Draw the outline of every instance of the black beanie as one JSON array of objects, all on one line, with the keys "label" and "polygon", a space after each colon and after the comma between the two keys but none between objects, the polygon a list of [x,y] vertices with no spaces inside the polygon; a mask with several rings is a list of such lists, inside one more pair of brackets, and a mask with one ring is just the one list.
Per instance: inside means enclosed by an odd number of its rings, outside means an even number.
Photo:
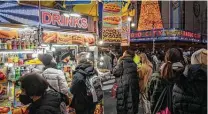
[{"label": "black beanie", "polygon": [[46,66],[50,65],[53,58],[53,56],[49,54],[43,54],[38,57],[41,62],[42,62],[44,66]]}]

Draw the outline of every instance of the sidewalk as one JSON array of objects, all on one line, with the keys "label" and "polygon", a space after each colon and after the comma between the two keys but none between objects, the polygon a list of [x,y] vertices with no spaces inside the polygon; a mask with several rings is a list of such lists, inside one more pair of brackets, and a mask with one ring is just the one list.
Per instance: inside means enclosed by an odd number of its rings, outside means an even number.
[{"label": "sidewalk", "polygon": [[[104,92],[104,114],[117,114],[116,109],[116,99],[111,97],[111,91],[107,90],[105,91]],[[143,107],[142,109],[141,105],[139,105],[139,113],[137,114],[143,114]]]}]

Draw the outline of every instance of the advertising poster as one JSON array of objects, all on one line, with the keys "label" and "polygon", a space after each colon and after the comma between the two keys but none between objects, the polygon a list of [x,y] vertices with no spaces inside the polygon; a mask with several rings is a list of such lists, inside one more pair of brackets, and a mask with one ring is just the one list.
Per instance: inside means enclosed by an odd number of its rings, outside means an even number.
[{"label": "advertising poster", "polygon": [[130,23],[131,22],[127,21],[127,16],[123,16],[122,19],[122,25],[121,40],[121,46],[130,46]]},{"label": "advertising poster", "polygon": [[85,45],[87,42],[90,46],[91,45],[95,44],[95,37],[91,34],[74,33],[61,32],[49,31],[44,31],[43,34],[43,39],[42,39],[44,43],[50,43],[65,44],[74,44]]},{"label": "advertising poster", "polygon": [[121,11],[122,2],[120,1],[104,1],[103,6],[103,14],[102,25],[103,29],[102,34],[103,41],[107,43],[120,43],[121,39],[122,24],[122,20],[121,18],[122,12],[121,14],[122,10]]}]

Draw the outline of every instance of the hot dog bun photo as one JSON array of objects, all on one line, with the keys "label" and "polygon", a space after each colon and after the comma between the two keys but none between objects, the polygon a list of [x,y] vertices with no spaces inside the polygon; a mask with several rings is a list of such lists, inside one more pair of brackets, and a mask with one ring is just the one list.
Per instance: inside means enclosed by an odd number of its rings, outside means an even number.
[{"label": "hot dog bun photo", "polygon": [[121,8],[116,4],[112,3],[107,3],[109,4],[104,4],[104,11],[107,12],[116,12],[114,13],[119,12],[120,12]]},{"label": "hot dog bun photo", "polygon": [[106,23],[114,25],[118,25],[120,23],[121,19],[120,17],[116,16],[107,16],[103,18],[103,21]]}]

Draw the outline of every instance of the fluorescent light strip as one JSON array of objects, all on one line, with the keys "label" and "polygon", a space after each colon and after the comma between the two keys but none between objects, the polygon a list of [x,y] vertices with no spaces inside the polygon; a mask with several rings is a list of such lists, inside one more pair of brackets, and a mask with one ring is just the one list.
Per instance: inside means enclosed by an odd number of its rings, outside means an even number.
[{"label": "fluorescent light strip", "polygon": [[20,51],[21,50],[17,51],[19,50],[15,51],[16,50],[12,51],[3,51],[1,52],[0,50],[0,54],[15,54],[22,53],[26,54],[33,53],[44,53],[41,51],[37,51],[39,52],[35,51],[31,50],[32,51],[28,50]]}]

